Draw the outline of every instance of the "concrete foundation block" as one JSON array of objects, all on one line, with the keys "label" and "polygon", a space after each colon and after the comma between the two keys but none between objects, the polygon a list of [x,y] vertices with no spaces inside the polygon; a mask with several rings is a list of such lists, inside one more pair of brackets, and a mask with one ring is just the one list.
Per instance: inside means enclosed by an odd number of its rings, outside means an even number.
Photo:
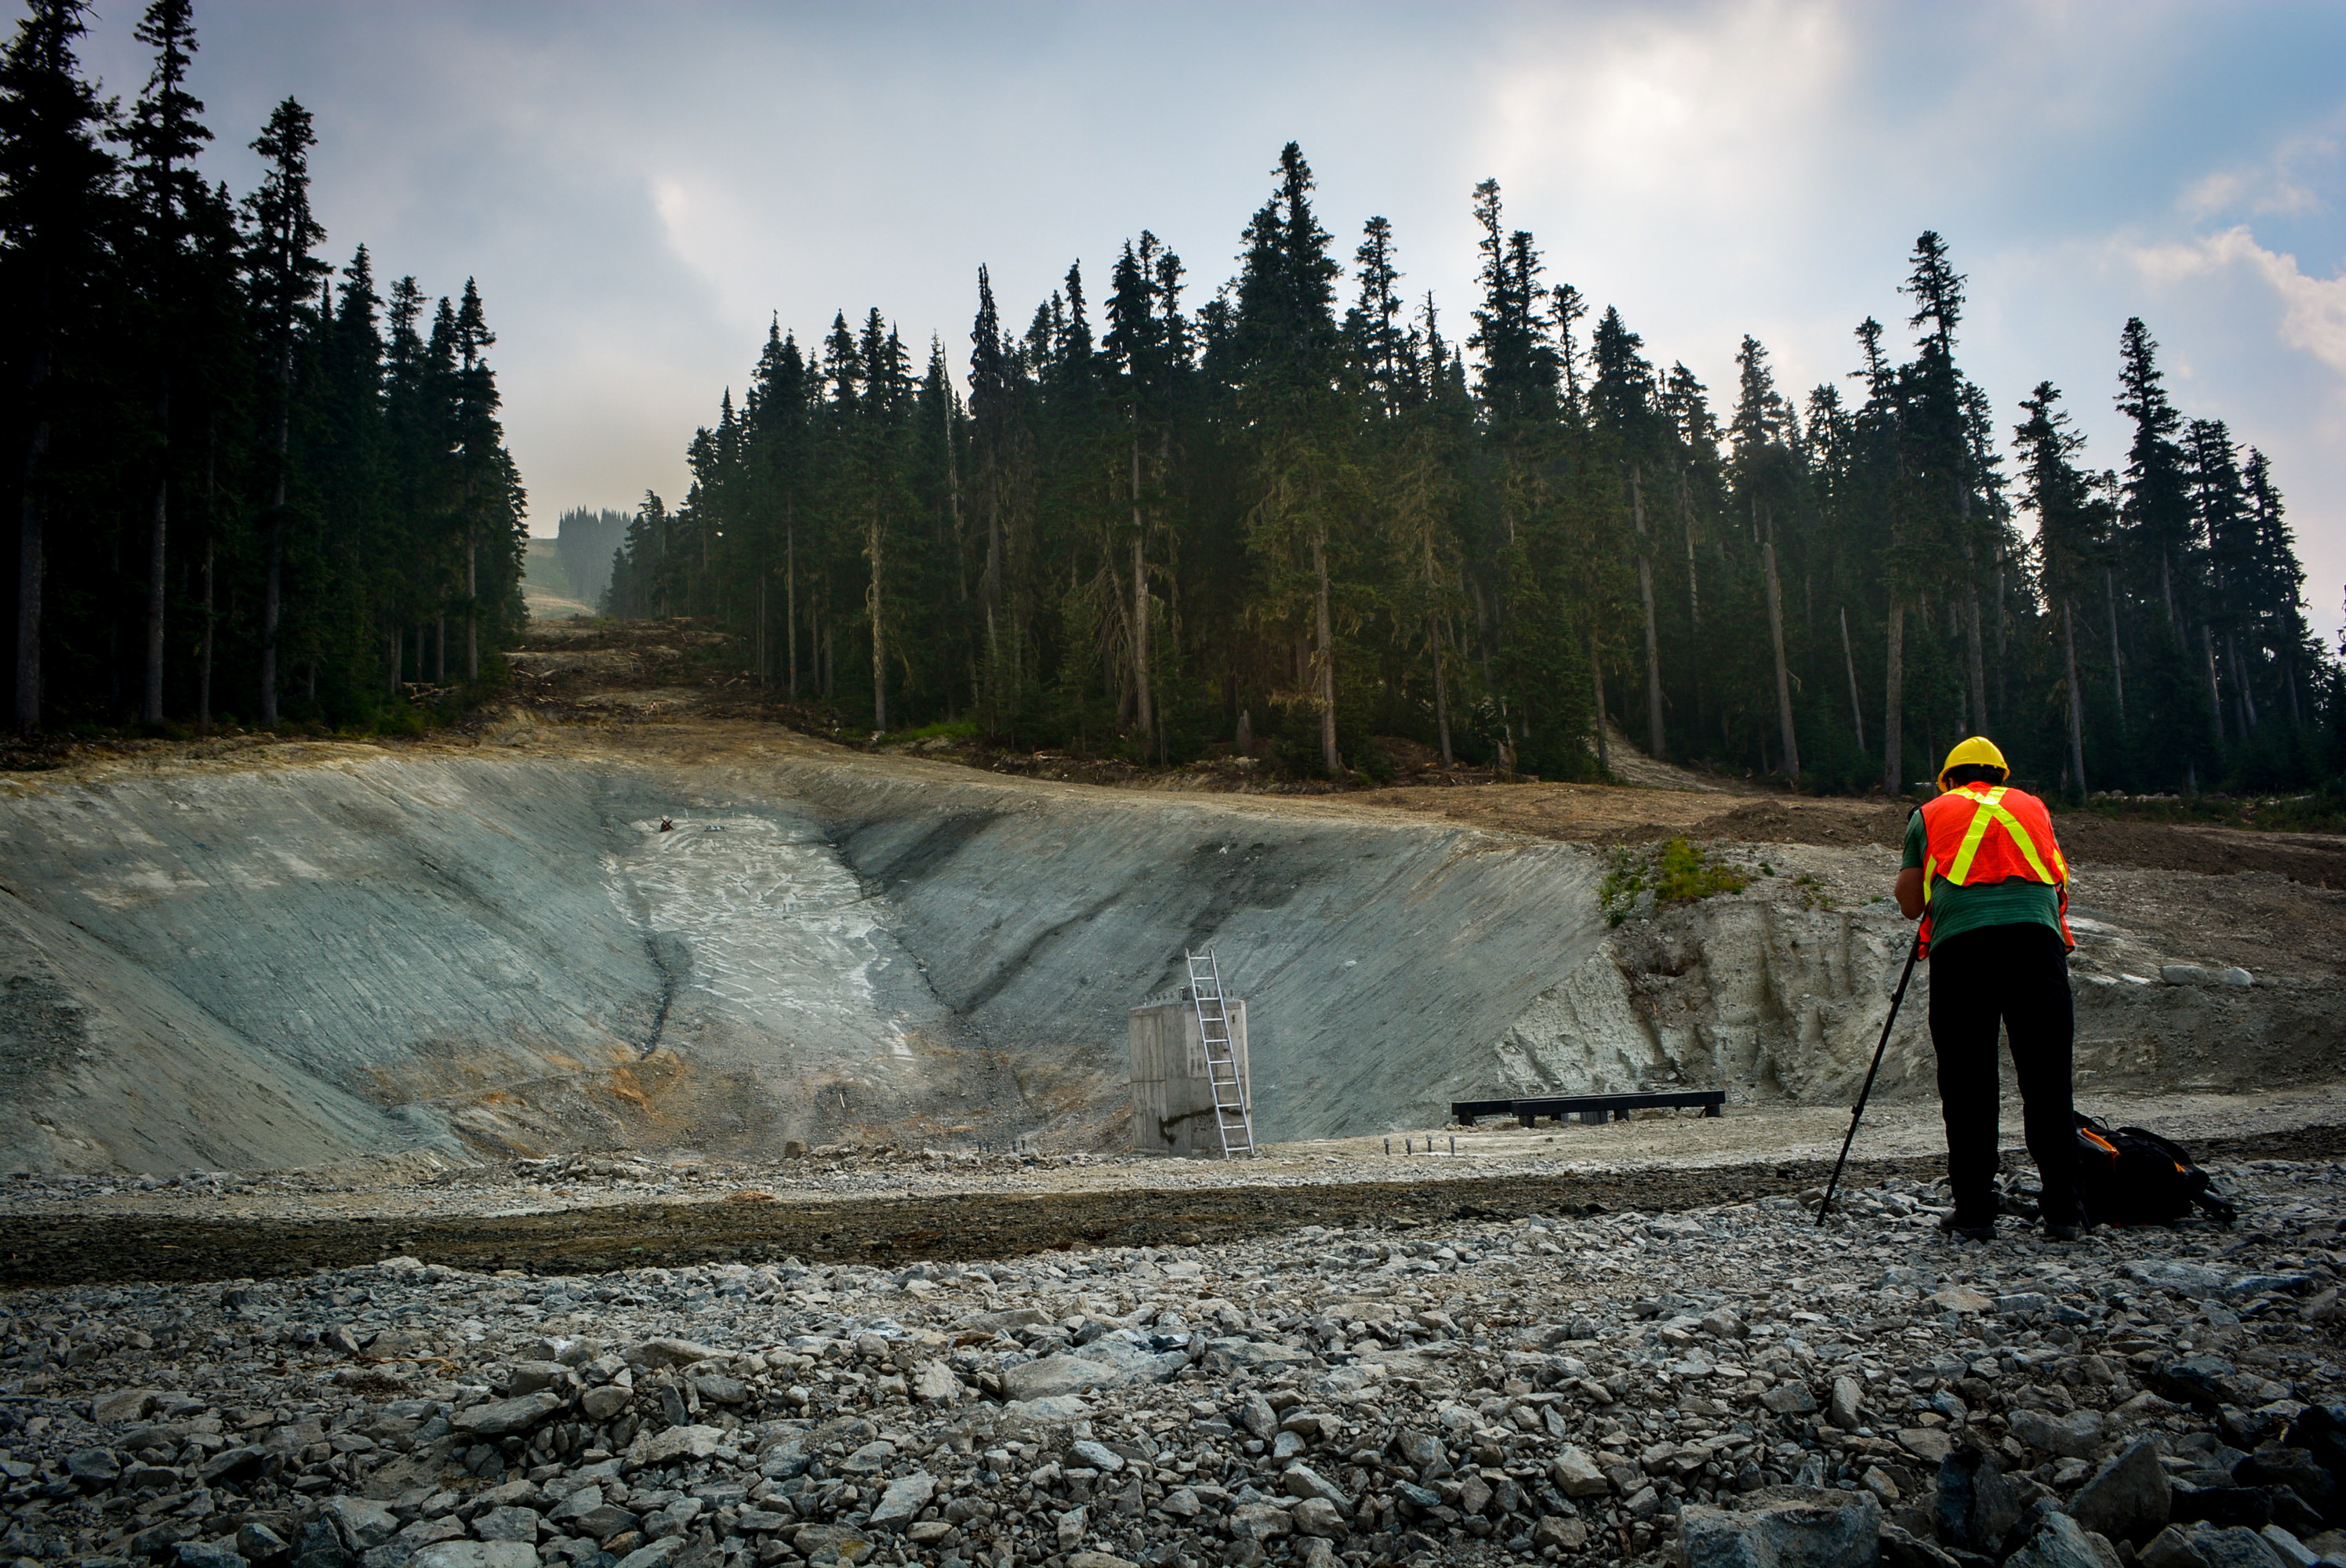
[{"label": "concrete foundation block", "polygon": [[[1219,1157],[1223,1151],[1216,1123],[1215,1104],[1199,1024],[1194,1006],[1184,1000],[1134,1008],[1127,1014],[1134,1146],[1136,1152]],[[1251,1106],[1246,1002],[1233,998],[1225,1003],[1241,1093]]]}]

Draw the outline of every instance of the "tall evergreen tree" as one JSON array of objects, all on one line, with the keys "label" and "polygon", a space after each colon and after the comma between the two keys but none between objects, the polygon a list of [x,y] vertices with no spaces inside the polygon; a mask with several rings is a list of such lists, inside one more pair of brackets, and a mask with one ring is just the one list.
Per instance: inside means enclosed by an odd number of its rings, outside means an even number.
[{"label": "tall evergreen tree", "polygon": [[[1000,742],[1176,762],[1222,748],[1277,769],[1381,776],[1394,737],[1425,743],[1450,764],[1591,777],[1608,767],[1606,715],[1633,711],[1650,749],[1699,767],[1784,776],[1814,789],[1903,784],[1960,733],[1993,726],[2022,769],[2118,789],[2168,787],[2220,767],[2234,779],[2310,777],[2314,748],[2277,738],[2273,712],[2330,713],[2335,682],[2301,626],[2295,562],[2269,473],[2212,424],[2191,434],[2186,536],[2170,573],[2189,648],[2162,627],[2165,592],[2111,475],[2091,471],[2049,385],[2023,405],[2016,494],[2038,517],[2034,542],[2014,525],[1994,407],[1955,360],[1967,285],[1937,232],[1918,239],[1905,276],[1913,347],[1902,358],[1872,317],[1859,327],[1861,393],[1821,386],[1796,407],[1747,336],[1725,424],[1683,362],[1661,372],[1615,311],[1590,312],[1576,290],[1546,280],[1534,236],[1506,223],[1495,183],[1475,188],[1480,297],[1466,352],[1445,341],[1433,300],[1404,320],[1399,239],[1382,219],[1363,227],[1347,308],[1301,152],[1290,146],[1244,237],[1238,277],[1187,311],[1178,261],[1147,231],[1118,249],[1099,300],[1077,266],[1013,331],[981,269],[965,407],[934,344],[919,375],[882,313],[837,318],[812,364],[773,322],[740,414],[728,398],[688,448],[693,486],[673,513],[648,497],[613,575],[613,609],[714,616],[739,631],[751,669],[881,727],[957,718]],[[780,581],[785,651],[770,653],[772,582]],[[2232,727],[2220,745],[2210,719],[2210,666]]]},{"label": "tall evergreen tree", "polygon": [[1667,473],[1670,460],[1668,425],[1660,413],[1653,366],[1643,357],[1643,338],[1628,330],[1615,308],[1606,309],[1591,340],[1593,373],[1589,399],[1596,432],[1611,443],[1617,461],[1626,466],[1634,530],[1643,641],[1647,750],[1658,759],[1667,754],[1664,687],[1656,590],[1657,529],[1649,525],[1647,499],[1649,479]]},{"label": "tall evergreen tree", "polygon": [[1317,711],[1321,767],[1331,776],[1341,770],[1337,724],[1335,571],[1360,498],[1332,292],[1340,266],[1327,253],[1331,239],[1311,209],[1312,175],[1296,143],[1290,142],[1280,155],[1278,188],[1247,227],[1232,325],[1234,391],[1251,425],[1248,542],[1262,572],[1260,613],[1270,626],[1304,626],[1310,651],[1298,664],[1302,687],[1290,699]]},{"label": "tall evergreen tree", "polygon": [[18,535],[15,564],[14,719],[17,730],[30,734],[41,724],[46,526],[58,490],[48,463],[61,421],[91,420],[87,351],[97,345],[92,312],[112,257],[106,232],[114,163],[101,144],[109,114],[82,75],[76,50],[87,29],[84,0],[28,0],[26,11],[0,60],[0,258],[6,280],[10,412],[17,432]]},{"label": "tall evergreen tree", "polygon": [[[269,724],[404,722],[403,677],[437,679],[410,626],[458,606],[447,575],[464,461],[489,472],[507,515],[518,516],[519,489],[494,421],[494,384],[479,361],[464,371],[458,341],[486,340],[477,295],[420,340],[421,293],[409,280],[393,289],[390,343],[365,248],[332,287],[310,199],[311,118],[295,99],[280,104],[257,141],[263,178],[243,200],[199,178],[194,162],[210,136],[188,81],[197,43],[189,0],[151,0],[133,30],[153,61],[131,109],[117,118],[74,59],[86,13],[74,3],[35,3],[0,61],[0,275],[16,309],[0,322],[0,440],[18,453],[18,548],[10,559],[10,683],[20,730],[56,719],[158,728],[182,717],[209,730],[218,692],[251,692],[234,706]],[[510,592],[495,637],[510,639],[522,612]],[[472,667],[491,680],[486,645]]]},{"label": "tall evergreen tree", "polygon": [[2246,742],[2258,726],[2257,700],[2239,651],[2248,588],[2254,573],[2256,542],[2234,444],[2223,421],[2191,420],[2185,433],[2193,532],[2205,547],[2206,576],[2201,601],[2200,640],[2219,746],[2227,726],[2218,668],[2218,654],[2230,671],[2239,739]]},{"label": "tall evergreen tree", "polygon": [[2178,439],[2183,418],[2168,399],[2156,359],[2157,347],[2140,318],[2130,318],[2121,335],[2119,411],[2135,425],[2125,473],[2121,543],[2113,592],[2123,642],[2130,640],[2137,668],[2138,710],[2132,737],[2140,766],[2165,783],[2195,788],[2200,766],[2214,760],[2209,741],[2215,717],[2202,680],[2194,678],[2188,647],[2186,586],[2198,569],[2198,541],[2191,502],[2186,453]]},{"label": "tall evergreen tree", "polygon": [[1180,263],[1146,229],[1137,246],[1127,244],[1115,270],[1107,311],[1110,329],[1104,342],[1126,433],[1131,594],[1128,636],[1137,727],[1148,749],[1162,760],[1163,748],[1150,657],[1150,628],[1158,615],[1151,586],[1153,535],[1163,534],[1162,522],[1152,531],[1151,513],[1163,516],[1167,480],[1172,468],[1174,420],[1187,367],[1186,346],[1179,327],[1178,290]]},{"label": "tall evergreen tree", "polygon": [[152,467],[141,720],[151,726],[163,722],[168,519],[173,465],[171,446],[173,361],[189,337],[188,294],[194,280],[186,263],[191,217],[203,201],[205,189],[192,162],[212,134],[199,120],[204,106],[185,88],[196,46],[190,0],[152,0],[134,36],[155,51],[155,65],[120,137],[130,151],[129,177],[136,227],[132,266],[148,318],[141,326],[154,346],[151,412]]},{"label": "tall evergreen tree", "polygon": [[467,278],[454,321],[454,344],[457,363],[451,434],[459,487],[458,509],[462,525],[466,680],[478,680],[484,622],[504,634],[517,618],[518,579],[525,537],[523,491],[504,442],[499,412],[502,400],[484,351],[495,344],[475,283]]},{"label": "tall evergreen tree", "polygon": [[1800,770],[1776,542],[1780,521],[1796,520],[1803,500],[1804,463],[1798,450],[1799,433],[1796,412],[1775,388],[1763,345],[1747,333],[1739,351],[1739,395],[1730,431],[1733,444],[1731,462],[1739,513],[1746,519],[1758,544],[1768,621],[1783,774],[1797,782]]},{"label": "tall evergreen tree", "polygon": [[2270,652],[2276,662],[2270,676],[2293,728],[2309,722],[2304,689],[2308,671],[2320,668],[2323,655],[2307,623],[2301,592],[2304,575],[2280,495],[2272,480],[2270,463],[2262,452],[2250,447],[2241,473],[2253,546],[2244,554],[2239,584],[2241,616],[2258,650]]},{"label": "tall evergreen tree", "polygon": [[250,148],[265,161],[261,185],[246,199],[247,265],[254,321],[269,377],[272,462],[264,524],[266,535],[265,587],[260,633],[259,711],[263,728],[278,723],[280,636],[297,359],[302,339],[315,328],[315,285],[329,269],[313,252],[326,234],[311,211],[308,154],[316,142],[311,113],[290,97],[280,103]]},{"label": "tall evergreen tree", "polygon": [[2125,523],[2128,548],[2142,575],[2155,575],[2155,585],[2170,632],[2179,636],[2183,622],[2176,591],[2176,570],[2194,543],[2184,453],[2176,437],[2183,421],[2168,398],[2156,360],[2157,346],[2140,318],[2129,318],[2122,333],[2119,409],[2134,424],[2134,439],[2127,454]]},{"label": "tall evergreen tree", "polygon": [[2075,632],[2079,605],[2090,592],[2108,547],[2113,511],[2090,478],[2070,461],[2085,443],[2071,427],[2069,414],[2056,406],[2062,394],[2048,382],[2042,382],[2020,405],[2031,417],[2014,431],[2022,459],[2022,502],[2035,514],[2038,582],[2059,639],[2070,782],[2081,799],[2089,791],[2086,748],[2086,702]]}]

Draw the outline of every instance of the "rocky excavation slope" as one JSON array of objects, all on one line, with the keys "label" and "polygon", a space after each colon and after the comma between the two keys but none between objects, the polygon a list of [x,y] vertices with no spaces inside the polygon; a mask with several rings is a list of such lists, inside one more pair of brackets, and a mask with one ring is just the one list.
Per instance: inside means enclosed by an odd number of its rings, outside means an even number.
[{"label": "rocky excavation slope", "polygon": [[[285,1167],[398,1147],[525,1153],[625,1145],[758,1153],[841,1135],[967,1145],[1040,1133],[1070,1148],[1122,1145],[1124,1012],[1178,979],[1183,948],[1216,945],[1234,992],[1251,999],[1260,1130],[1269,1139],[1366,1133],[1438,1121],[1450,1098],[1678,1082],[1728,1087],[1735,1102],[1846,1095],[1878,1031],[1907,931],[1883,901],[1884,854],[1835,843],[1721,845],[1753,880],[1747,891],[1608,925],[1598,896],[1615,851],[1344,801],[1156,793],[994,778],[962,767],[855,754],[750,724],[613,734],[517,722],[481,748],[291,745],[230,759],[36,776],[0,797],[0,1158],[40,1168]],[[2081,1075],[2098,1088],[2266,1085],[2340,1076],[2341,895],[2259,871],[2217,876],[2080,865]],[[1886,1090],[1925,1087],[1922,1006],[1902,1023]]]}]

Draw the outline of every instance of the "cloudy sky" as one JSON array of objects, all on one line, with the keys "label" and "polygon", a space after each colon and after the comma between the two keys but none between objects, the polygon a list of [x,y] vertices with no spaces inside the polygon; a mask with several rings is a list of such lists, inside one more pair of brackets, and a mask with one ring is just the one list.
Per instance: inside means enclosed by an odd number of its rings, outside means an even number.
[{"label": "cloudy sky", "polygon": [[[685,442],[745,378],[772,314],[804,338],[875,304],[918,343],[937,333],[960,362],[981,261],[1017,320],[1079,259],[1099,283],[1121,240],[1149,228],[1184,256],[1199,297],[1222,280],[1281,143],[1300,140],[1321,181],[1321,217],[1348,254],[1367,216],[1392,219],[1407,273],[1464,327],[1473,267],[1472,185],[1500,179],[1510,225],[1534,230],[1556,278],[1622,311],[1659,360],[1682,359],[1724,394],[1741,333],[1760,337],[1790,390],[1848,372],[1860,318],[1903,319],[1896,287],[1916,233],[1940,229],[1972,282],[1961,359],[2006,414],[2040,378],[2063,387],[2101,466],[2123,462],[2124,435],[2110,405],[2122,322],[2144,316],[2186,414],[2220,417],[2271,456],[2300,536],[2317,623],[2338,631],[2346,550],[2346,10],[2335,5],[1750,3],[1717,5],[1137,3],[591,4],[581,0],[197,0],[203,46],[195,80],[220,140],[212,172],[245,188],[250,137],[276,98],[293,94],[317,113],[316,200],[337,258],[363,239],[385,276],[412,271],[434,293],[478,277],[495,327],[510,435],[544,533],[562,510],[681,492]],[[128,34],[142,0],[99,0],[87,58],[114,91],[135,92],[146,66]]]}]

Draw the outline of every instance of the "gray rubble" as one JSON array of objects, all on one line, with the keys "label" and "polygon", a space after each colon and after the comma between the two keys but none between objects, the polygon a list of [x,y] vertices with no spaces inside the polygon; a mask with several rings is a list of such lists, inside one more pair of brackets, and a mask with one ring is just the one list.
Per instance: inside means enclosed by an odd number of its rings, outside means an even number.
[{"label": "gray rubble", "polygon": [[1984,1248],[1940,1235],[1941,1192],[1909,1181],[1861,1191],[1827,1228],[1790,1198],[1664,1216],[1602,1213],[1321,1230],[1209,1247],[1112,1248],[891,1270],[747,1258],[573,1278],[473,1274],[406,1257],[290,1280],[15,1291],[0,1300],[0,1559],[219,1568],[707,1568],[836,1563],[1088,1568],[1545,1562],[2006,1563],[2021,1568],[2346,1563],[2346,1390],[2340,1381],[2341,1176],[2328,1166],[2271,1161],[2227,1171],[2240,1224],[2110,1232],[2055,1247],[2015,1230]]}]

